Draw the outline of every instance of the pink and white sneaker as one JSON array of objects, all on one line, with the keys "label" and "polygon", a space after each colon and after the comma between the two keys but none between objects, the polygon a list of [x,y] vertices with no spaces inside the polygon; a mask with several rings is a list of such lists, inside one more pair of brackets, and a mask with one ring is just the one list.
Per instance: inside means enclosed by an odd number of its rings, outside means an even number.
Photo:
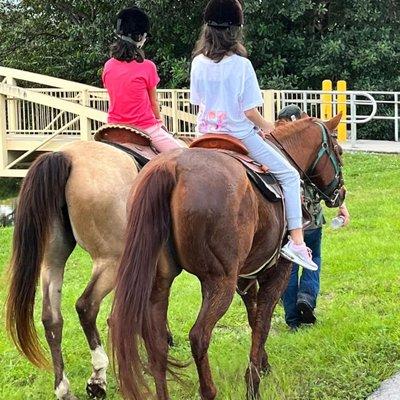
[{"label": "pink and white sneaker", "polygon": [[304,243],[300,245],[295,244],[290,238],[288,242],[281,250],[281,255],[288,260],[293,262],[303,267],[312,271],[318,271],[318,266],[313,262],[312,257],[312,253],[310,249]]}]

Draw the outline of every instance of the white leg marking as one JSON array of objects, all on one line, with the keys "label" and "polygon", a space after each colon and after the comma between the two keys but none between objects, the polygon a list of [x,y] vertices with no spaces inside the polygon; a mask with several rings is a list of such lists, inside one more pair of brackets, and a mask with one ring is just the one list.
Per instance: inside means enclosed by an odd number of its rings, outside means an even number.
[{"label": "white leg marking", "polygon": [[63,378],[62,380],[55,390],[55,394],[58,400],[62,400],[69,392],[69,389],[70,385],[69,381],[65,375],[66,374],[63,374]]},{"label": "white leg marking", "polygon": [[94,372],[91,377],[90,381],[97,380],[103,380],[105,384],[106,382],[106,371],[108,367],[109,363],[109,359],[102,346],[98,346],[95,350],[91,351],[92,357],[92,364]]}]

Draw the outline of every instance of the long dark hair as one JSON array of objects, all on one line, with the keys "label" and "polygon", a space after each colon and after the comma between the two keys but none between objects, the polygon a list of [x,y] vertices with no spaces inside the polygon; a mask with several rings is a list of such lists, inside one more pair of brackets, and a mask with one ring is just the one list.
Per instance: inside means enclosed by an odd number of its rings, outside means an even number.
[{"label": "long dark hair", "polygon": [[243,32],[241,27],[233,26],[223,29],[210,26],[205,24],[202,29],[200,36],[193,51],[193,57],[202,54],[216,62],[220,62],[225,56],[232,54],[236,54],[247,58],[247,51],[243,43]]},{"label": "long dark hair", "polygon": [[130,62],[134,60],[140,63],[144,62],[145,56],[144,51],[138,47],[133,43],[117,38],[116,42],[113,43],[110,47],[110,56],[118,60],[123,61]]}]

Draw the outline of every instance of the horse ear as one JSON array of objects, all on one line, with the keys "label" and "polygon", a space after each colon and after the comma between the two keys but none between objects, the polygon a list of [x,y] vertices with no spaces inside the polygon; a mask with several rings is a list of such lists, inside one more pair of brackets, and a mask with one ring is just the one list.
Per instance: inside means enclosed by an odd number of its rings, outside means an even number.
[{"label": "horse ear", "polygon": [[342,112],[341,112],[338,114],[330,120],[324,123],[330,132],[334,131],[337,127],[341,121],[342,117]]}]

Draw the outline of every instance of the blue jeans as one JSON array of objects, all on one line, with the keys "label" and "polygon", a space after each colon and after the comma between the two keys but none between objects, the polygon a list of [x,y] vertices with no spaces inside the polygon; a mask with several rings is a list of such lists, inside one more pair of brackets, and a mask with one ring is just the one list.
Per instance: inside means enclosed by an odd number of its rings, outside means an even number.
[{"label": "blue jeans", "polygon": [[[298,326],[300,322],[299,318],[300,318],[297,307],[297,302],[302,302],[307,303],[313,310],[316,306],[317,297],[319,293],[320,287],[321,257],[321,250],[322,228],[316,228],[318,229],[304,230],[304,237],[306,245],[312,250],[312,259],[319,267],[317,271],[312,271],[305,269],[300,269],[298,265],[294,264],[292,268],[291,274],[287,288],[282,297],[285,313],[285,317],[286,323],[290,326]],[[299,278],[299,270],[301,270],[301,275]]]}]

